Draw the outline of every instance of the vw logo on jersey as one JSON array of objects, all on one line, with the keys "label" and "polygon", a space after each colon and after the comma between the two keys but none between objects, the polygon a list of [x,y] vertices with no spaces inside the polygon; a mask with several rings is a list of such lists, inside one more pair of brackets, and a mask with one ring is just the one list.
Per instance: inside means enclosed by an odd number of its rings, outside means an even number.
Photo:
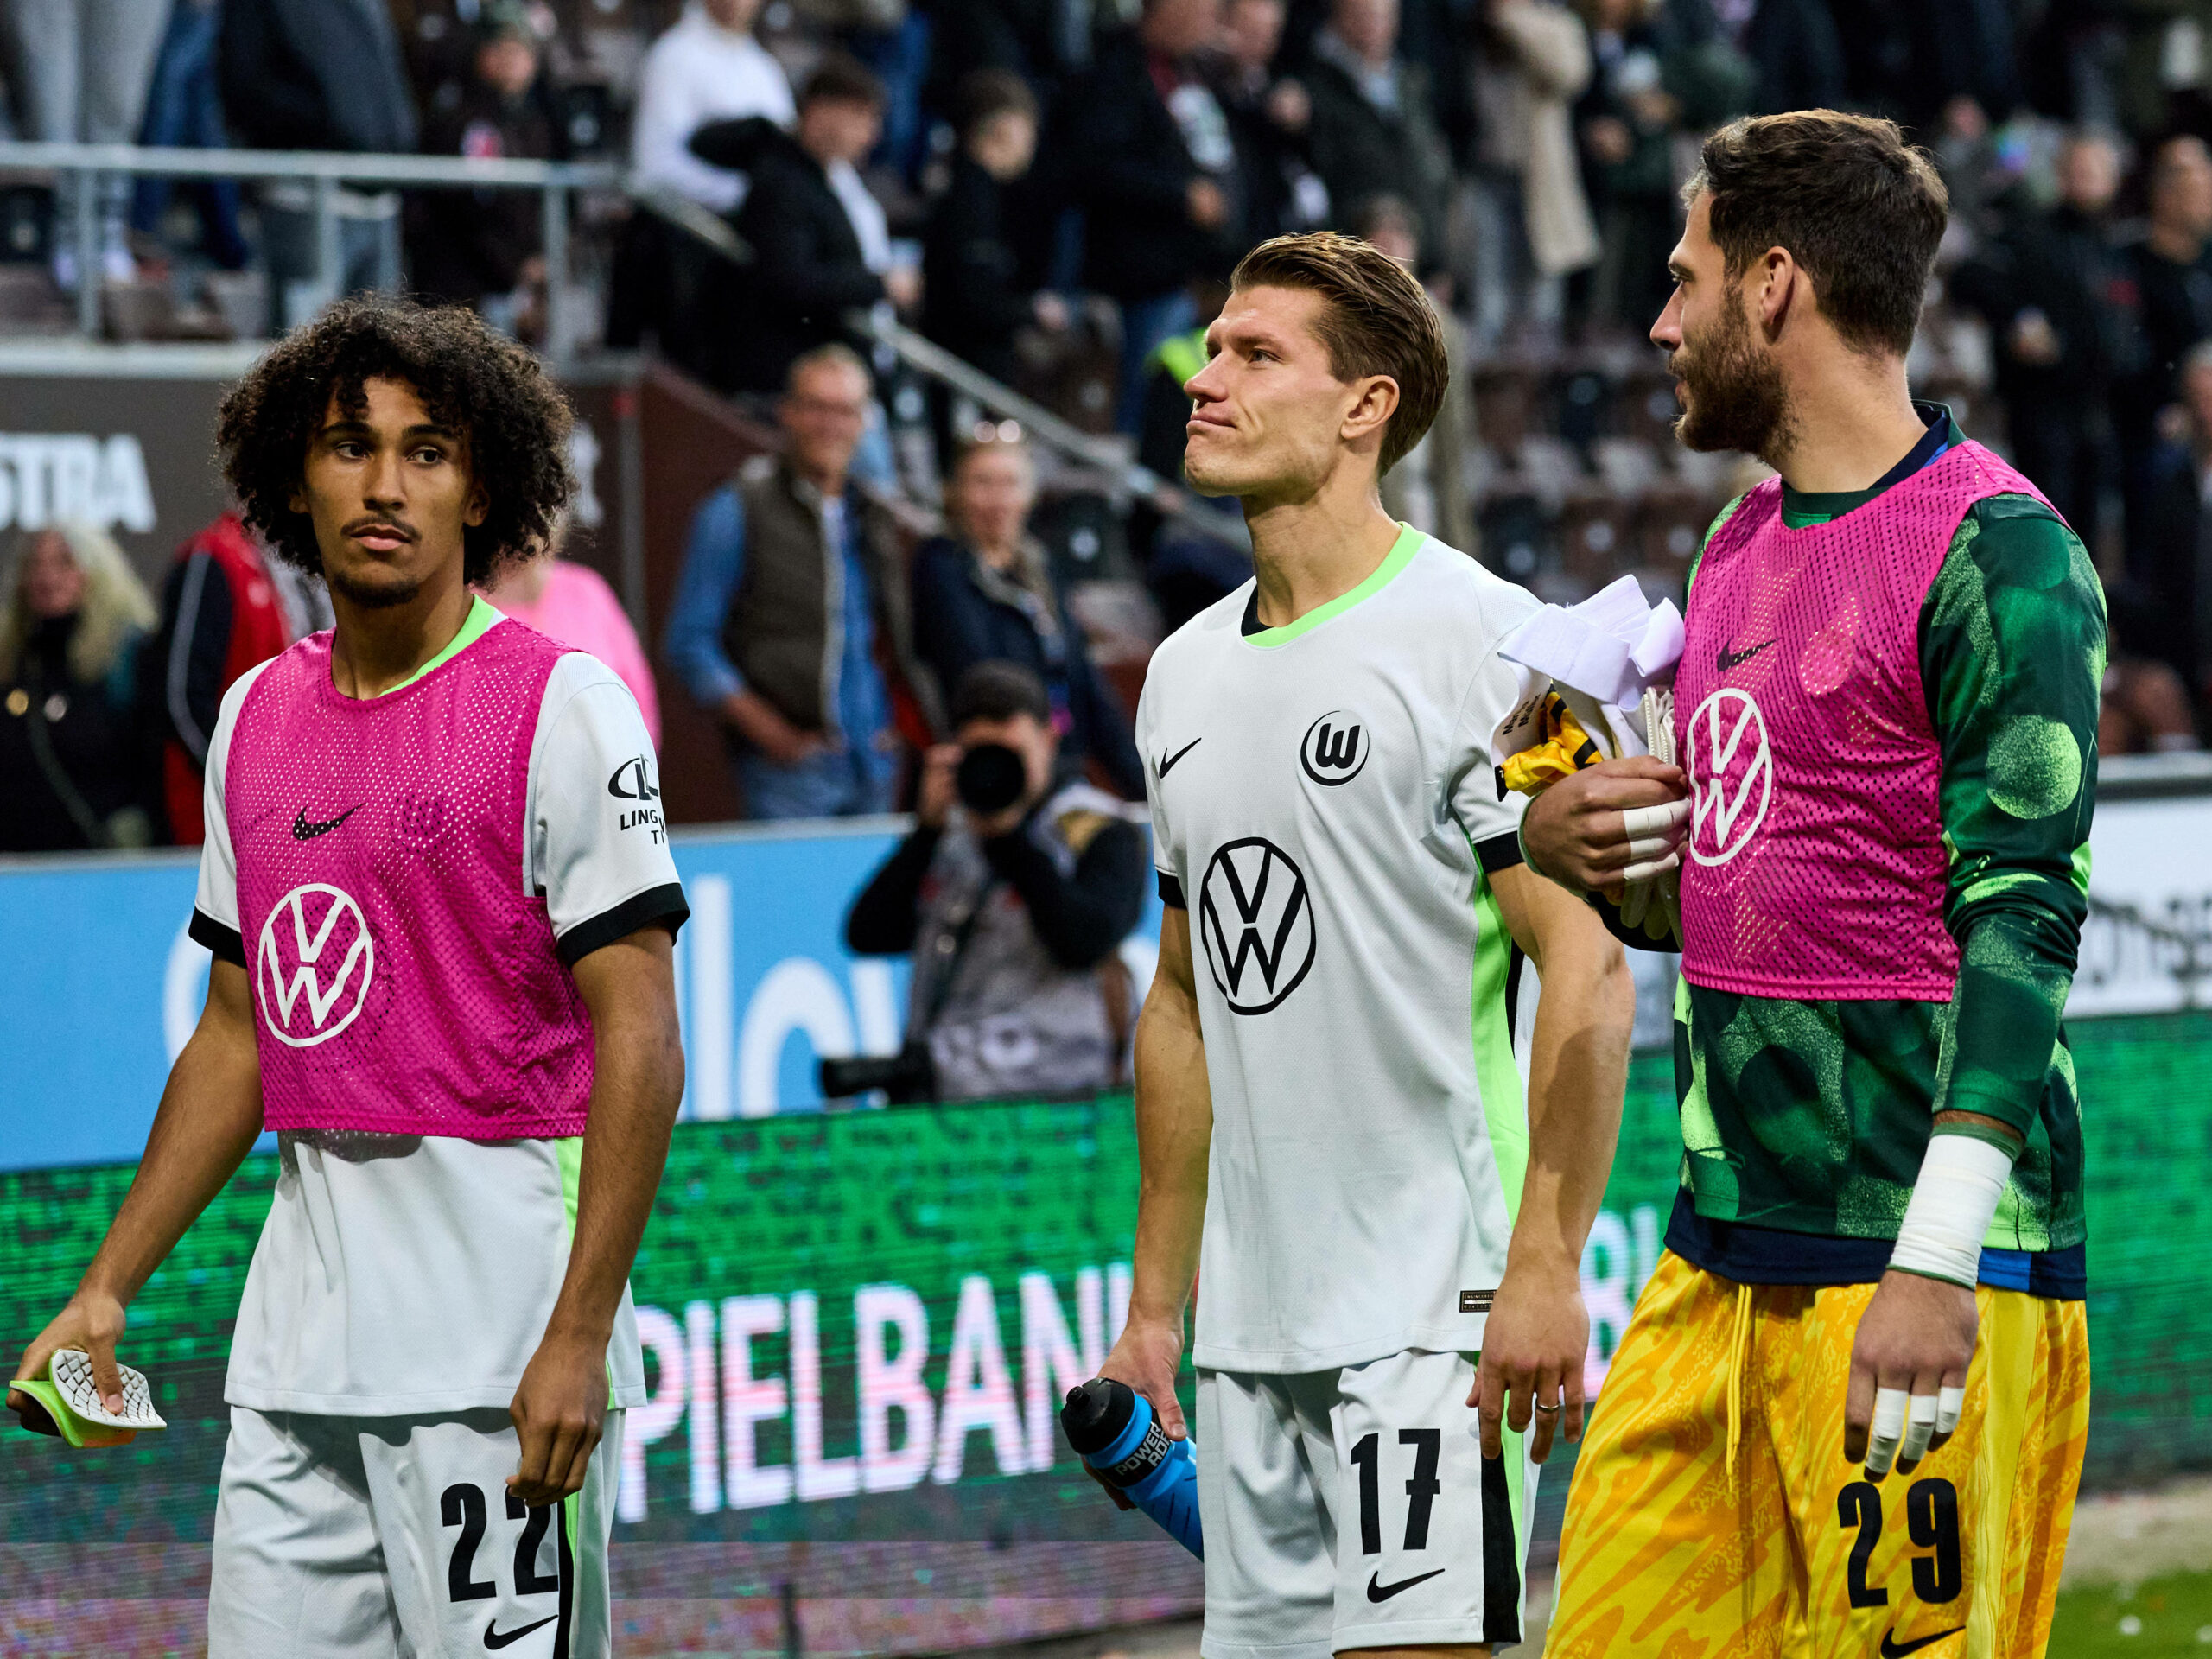
[{"label": "vw logo on jersey", "polygon": [[1768,734],[1760,709],[1749,693],[1733,687],[1713,691],[1696,709],[1684,729],[1683,760],[1689,785],[1692,810],[1688,849],[1694,861],[1710,867],[1726,863],[1744,849],[1761,825],[1771,800],[1773,763]]},{"label": "vw logo on jersey", "polygon": [[1232,1013],[1262,1014],[1279,1006],[1300,984],[1313,964],[1316,940],[1312,903],[1303,874],[1289,855],[1264,838],[1249,837],[1225,843],[1211,856],[1200,887],[1198,922],[1210,971]]},{"label": "vw logo on jersey", "polygon": [[258,999],[264,1023],[279,1040],[296,1047],[313,1046],[333,1039],[359,1017],[375,970],[373,938],[362,911],[352,898],[336,887],[312,882],[293,889],[273,906],[259,934],[257,968]]},{"label": "vw logo on jersey", "polygon": [[1305,774],[1316,784],[1330,787],[1343,785],[1359,775],[1369,758],[1370,741],[1367,727],[1357,715],[1333,709],[1312,723],[1301,741],[1300,758]]}]

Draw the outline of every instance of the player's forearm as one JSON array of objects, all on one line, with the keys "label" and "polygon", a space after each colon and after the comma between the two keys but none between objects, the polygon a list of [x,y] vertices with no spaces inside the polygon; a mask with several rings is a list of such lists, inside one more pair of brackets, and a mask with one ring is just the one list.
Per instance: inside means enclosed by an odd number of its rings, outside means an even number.
[{"label": "player's forearm", "polygon": [[1197,1268],[1205,1209],[1211,1122],[1211,1094],[1195,1007],[1156,988],[1140,1016],[1136,1035],[1136,1122],[1140,1156],[1140,1202],[1134,1256],[1130,1318],[1180,1325]]},{"label": "player's forearm", "polygon": [[[249,1007],[226,1007],[220,984],[211,984],[209,1006],[173,1068],[133,1182],[83,1281],[81,1289],[128,1304],[242,1163],[264,1128],[258,1062]],[[245,998],[243,970],[218,963],[213,973],[238,975],[237,1000]]]},{"label": "player's forearm", "polygon": [[1635,1007],[1635,984],[1620,947],[1592,927],[1589,937],[1546,942],[1541,995],[1532,1041],[1529,1098],[1529,1152],[1520,1206],[1509,1249],[1509,1262],[1575,1269],[1603,1197],[1618,1136]]},{"label": "player's forearm", "polygon": [[612,1329],[662,1173],[683,1088],[683,1063],[672,999],[663,1014],[603,1022],[594,1045],[594,1078],[580,1163],[576,1221],[568,1268],[547,1331],[603,1339]]},{"label": "player's forearm", "polygon": [[1937,1128],[1975,1135],[2016,1154],[2039,1116],[2075,965],[2075,934],[2064,918],[2038,906],[1986,911],[1975,920],[1964,942],[1936,1100]]}]

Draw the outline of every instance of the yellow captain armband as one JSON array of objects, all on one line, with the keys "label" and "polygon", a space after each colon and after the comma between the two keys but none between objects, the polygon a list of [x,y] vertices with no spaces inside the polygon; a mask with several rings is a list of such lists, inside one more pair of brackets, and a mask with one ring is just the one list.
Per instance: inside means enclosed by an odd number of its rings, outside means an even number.
[{"label": "yellow captain armband", "polygon": [[1499,770],[1505,789],[1534,796],[1557,781],[1605,758],[1558,692],[1553,691],[1546,695],[1541,713],[1545,740],[1508,758]]}]

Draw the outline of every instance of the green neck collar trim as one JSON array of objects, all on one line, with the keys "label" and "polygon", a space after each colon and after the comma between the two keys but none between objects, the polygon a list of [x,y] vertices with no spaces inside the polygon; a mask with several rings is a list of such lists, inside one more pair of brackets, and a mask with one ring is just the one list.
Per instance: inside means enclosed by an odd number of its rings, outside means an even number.
[{"label": "green neck collar trim", "polygon": [[504,615],[480,594],[472,594],[472,605],[460,629],[450,641],[407,679],[377,695],[388,696],[423,679],[486,634]]},{"label": "green neck collar trim", "polygon": [[1283,626],[1266,629],[1244,636],[1245,644],[1265,649],[1285,645],[1372,596],[1395,578],[1407,566],[1427,538],[1425,533],[1401,522],[1400,533],[1383,561],[1357,585]]}]

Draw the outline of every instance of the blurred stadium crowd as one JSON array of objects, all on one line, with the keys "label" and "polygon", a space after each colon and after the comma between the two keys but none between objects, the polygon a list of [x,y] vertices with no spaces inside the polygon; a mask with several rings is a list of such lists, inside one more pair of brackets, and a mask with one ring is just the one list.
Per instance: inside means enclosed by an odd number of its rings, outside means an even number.
[{"label": "blurred stadium crowd", "polygon": [[[604,583],[556,561],[500,601],[607,657],[653,705],[654,673],[721,721],[753,816],[849,814],[907,802],[955,685],[977,662],[1015,659],[1046,683],[1066,753],[1125,798],[1141,792],[1126,715],[1148,644],[1248,575],[1249,559],[1172,491],[1097,512],[1053,492],[1061,458],[852,333],[855,312],[893,317],[1171,480],[1178,475],[1186,378],[1237,255],[1274,233],[1332,226],[1369,236],[1420,272],[1446,313],[1456,379],[1436,428],[1385,485],[1390,509],[1554,600],[1574,600],[1623,573],[1677,594],[1711,516],[1757,468],[1674,445],[1672,387],[1643,334],[1669,291],[1664,266],[1701,136],[1734,115],[1823,105],[1894,116],[1938,159],[1955,211],[1912,362],[1916,389],[2012,456],[2081,531],[2105,578],[2114,639],[2101,738],[2107,753],[2199,747],[2212,696],[2212,0],[0,0],[7,72],[0,137],[626,162],[632,188],[585,194],[573,263],[592,345],[651,350],[780,430],[783,449],[699,503],[674,607],[641,645]],[[226,520],[191,538],[156,595],[95,529],[20,532],[0,590],[0,851],[196,839],[195,768],[222,685],[315,622],[315,600]],[[105,327],[118,338],[255,338],[289,325],[317,241],[305,181],[177,184],[111,176],[83,194],[0,174],[0,335],[66,332],[79,284],[102,284]],[[466,302],[525,340],[543,339],[549,302],[541,216],[530,194],[340,189],[340,284]],[[722,217],[751,257],[739,265],[645,204],[658,198]]]}]

